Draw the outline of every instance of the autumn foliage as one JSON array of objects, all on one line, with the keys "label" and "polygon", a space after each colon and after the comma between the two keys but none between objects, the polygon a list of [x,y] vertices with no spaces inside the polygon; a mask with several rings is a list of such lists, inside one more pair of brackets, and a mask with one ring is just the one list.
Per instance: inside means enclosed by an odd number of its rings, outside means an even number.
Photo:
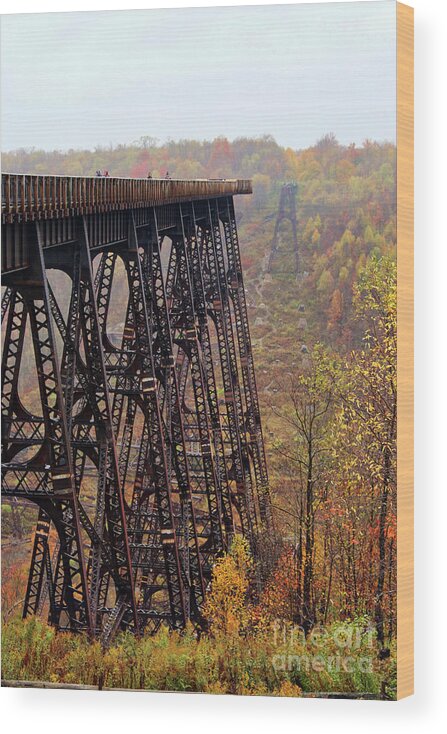
[{"label": "autumn foliage", "polygon": [[[366,140],[362,146],[342,145],[330,134],[306,150],[283,149],[272,137],[170,141],[162,145],[148,135],[129,146],[70,152],[19,151],[3,154],[4,170],[20,172],[89,175],[102,168],[120,176],[164,176],[168,170],[173,178],[236,177],[253,179],[253,196],[236,198],[241,253],[277,535],[268,578],[259,583],[259,570],[244,541],[237,536],[233,548],[216,563],[203,613],[206,624],[201,636],[191,629],[181,636],[163,629],[154,637],[136,641],[126,634],[106,653],[82,639],[58,634],[36,619],[24,623],[14,616],[24,571],[18,563],[4,569],[4,676],[15,678],[41,678],[106,685],[292,696],[310,690],[379,690],[383,681],[393,686],[396,621],[396,429],[397,407],[396,366],[396,217],[395,145]],[[306,675],[275,671],[270,660],[277,651],[272,639],[272,626],[278,622],[302,628],[305,638],[299,644],[307,648],[316,627],[332,630],[359,624],[362,630],[374,629],[373,672],[366,674],[310,673]],[[296,203],[300,272],[296,272],[287,222],[280,230],[275,264],[267,278],[266,265],[271,247],[281,186],[290,180],[298,183]],[[111,302],[110,322],[123,322],[119,291]],[[18,536],[9,506],[3,520],[4,534]],[[25,375],[20,386],[24,403],[33,399],[30,375]],[[23,515],[25,542],[29,542],[33,514]],[[334,654],[329,642],[323,654]]]}]

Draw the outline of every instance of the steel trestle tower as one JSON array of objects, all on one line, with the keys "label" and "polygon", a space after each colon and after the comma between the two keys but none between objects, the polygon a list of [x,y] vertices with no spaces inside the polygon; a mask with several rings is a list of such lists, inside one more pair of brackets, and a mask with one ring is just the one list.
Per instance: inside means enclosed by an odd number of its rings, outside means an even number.
[{"label": "steel trestle tower", "polygon": [[[200,610],[209,584],[214,560],[229,547],[235,531],[245,535],[256,559],[263,537],[271,537],[272,523],[268,479],[233,200],[233,194],[252,192],[249,181],[159,181],[2,175],[3,322],[2,399],[2,497],[33,502],[38,509],[23,615],[42,613],[59,629],[83,630],[107,644],[119,629],[155,630],[163,623],[180,630],[188,620],[200,624]],[[22,393],[21,374],[32,362],[36,380],[32,406]],[[116,293],[119,297],[121,324],[116,334]]]},{"label": "steel trestle tower", "polygon": [[298,241],[296,211],[296,196],[299,186],[295,183],[288,183],[281,186],[279,206],[275,226],[270,255],[267,268],[267,272],[271,274],[274,262],[278,254],[280,239],[280,229],[284,221],[288,221],[292,229],[292,242],[295,261],[295,274],[298,275],[299,271],[299,260]]}]

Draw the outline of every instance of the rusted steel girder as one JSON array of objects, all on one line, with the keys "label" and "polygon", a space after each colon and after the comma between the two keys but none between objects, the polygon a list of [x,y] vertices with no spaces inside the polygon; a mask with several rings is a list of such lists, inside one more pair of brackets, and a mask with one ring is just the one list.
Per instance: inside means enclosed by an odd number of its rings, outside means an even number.
[{"label": "rusted steel girder", "polygon": [[[256,559],[262,534],[272,533],[270,499],[234,209],[231,196],[189,199],[161,206],[123,206],[83,213],[63,214],[64,222],[24,221],[19,225],[4,218],[3,233],[9,246],[18,242],[23,263],[4,273],[5,292],[2,303],[4,346],[2,366],[3,464],[2,490],[5,496],[35,503],[38,513],[23,615],[42,613],[59,629],[84,630],[108,644],[118,629],[155,630],[163,623],[180,630],[188,620],[201,626],[201,609],[215,560],[228,549],[235,532],[244,533]],[[19,384],[25,361],[34,363],[39,397],[30,408]],[[43,193],[46,203],[70,190],[57,186]],[[96,189],[96,196],[110,194],[105,184]],[[141,190],[130,186],[133,197]],[[33,344],[31,356],[27,332]],[[11,263],[20,261],[9,253]]]}]

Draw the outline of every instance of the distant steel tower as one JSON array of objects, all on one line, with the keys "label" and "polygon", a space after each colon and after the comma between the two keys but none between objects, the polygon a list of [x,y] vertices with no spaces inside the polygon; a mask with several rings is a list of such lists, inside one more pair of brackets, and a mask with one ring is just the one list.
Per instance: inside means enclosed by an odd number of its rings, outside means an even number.
[{"label": "distant steel tower", "polygon": [[296,210],[296,194],[299,186],[295,183],[287,183],[282,186],[280,196],[279,207],[275,227],[271,251],[268,264],[267,272],[271,274],[273,263],[278,251],[279,237],[280,228],[282,223],[287,220],[291,223],[292,228],[293,248],[295,255],[295,269],[296,275],[298,275],[299,267],[298,242],[297,233]]}]

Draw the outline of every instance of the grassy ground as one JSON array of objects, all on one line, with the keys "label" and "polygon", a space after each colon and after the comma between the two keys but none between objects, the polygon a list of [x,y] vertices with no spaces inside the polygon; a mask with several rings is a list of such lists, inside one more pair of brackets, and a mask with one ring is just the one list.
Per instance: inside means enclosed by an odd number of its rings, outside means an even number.
[{"label": "grassy ground", "polygon": [[379,661],[373,635],[354,624],[333,625],[320,630],[305,640],[291,629],[275,625],[268,630],[257,634],[216,636],[202,635],[199,640],[191,628],[181,635],[162,628],[155,636],[137,639],[131,634],[122,634],[108,650],[103,650],[98,642],[92,644],[83,636],[57,632],[37,618],[15,618],[3,625],[2,644],[2,678],[10,680],[43,681],[153,690],[191,691],[223,694],[291,696],[314,693],[372,694],[380,698],[384,680],[388,697],[395,697],[395,650],[386,661]]}]

